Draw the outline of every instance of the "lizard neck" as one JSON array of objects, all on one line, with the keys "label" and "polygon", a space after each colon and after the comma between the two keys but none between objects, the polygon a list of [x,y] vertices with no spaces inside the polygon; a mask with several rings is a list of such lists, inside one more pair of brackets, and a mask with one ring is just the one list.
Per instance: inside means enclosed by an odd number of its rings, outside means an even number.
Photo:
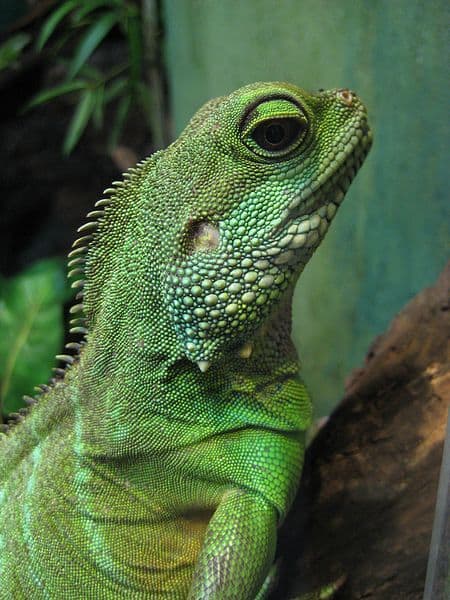
[{"label": "lizard neck", "polygon": [[[290,296],[279,308],[267,325],[255,335],[253,355],[246,359],[240,357],[236,349],[231,348],[229,356],[213,365],[203,374],[196,365],[174,350],[176,344],[171,344],[170,322],[153,323],[151,332],[146,331],[144,321],[130,316],[120,321],[111,314],[98,316],[97,323],[110,322],[120,323],[113,333],[106,335],[104,329],[94,327],[80,355],[79,382],[75,411],[78,435],[78,451],[89,455],[116,456],[152,453],[159,447],[165,450],[187,444],[219,432],[242,427],[261,426],[292,430],[302,427],[295,409],[290,415],[286,403],[295,404],[293,389],[297,384],[298,364],[295,350],[290,340]],[[164,340],[157,348],[154,340]]]}]

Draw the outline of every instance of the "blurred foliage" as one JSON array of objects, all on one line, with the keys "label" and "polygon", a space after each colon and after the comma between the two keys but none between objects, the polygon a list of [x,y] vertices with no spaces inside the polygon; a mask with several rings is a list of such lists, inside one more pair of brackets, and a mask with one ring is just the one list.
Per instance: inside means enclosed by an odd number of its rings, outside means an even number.
[{"label": "blurred foliage", "polygon": [[0,45],[0,71],[15,66],[24,49],[31,41],[31,35],[24,32],[21,32],[12,36]]},{"label": "blurred foliage", "polygon": [[[43,24],[36,42],[36,50],[41,53],[46,47],[52,56],[64,67],[65,79],[61,84],[38,93],[28,104],[27,109],[49,101],[59,96],[71,94],[75,100],[74,112],[63,143],[64,154],[69,154],[77,144],[89,122],[99,129],[103,126],[105,109],[112,102],[114,106],[114,119],[108,126],[109,131],[108,148],[113,149],[117,144],[128,116],[132,107],[137,107],[144,116],[144,122],[150,131],[151,120],[150,109],[151,99],[143,78],[143,50],[142,17],[139,3],[121,0],[67,0],[57,5]],[[92,55],[101,45],[114,28],[125,40],[126,57],[123,63],[116,65],[107,71],[98,68],[89,62]],[[68,47],[73,48],[69,59],[60,57],[61,52]]]},{"label": "blurred foliage", "polygon": [[71,297],[72,292],[66,278],[64,261],[57,259],[45,259],[35,264],[14,278],[8,279],[0,279],[0,329],[2,333],[0,337],[0,409],[3,414],[17,411],[23,405],[22,394],[32,395],[35,383],[48,381],[51,368],[55,362],[55,355],[60,351],[63,339],[63,303]]}]

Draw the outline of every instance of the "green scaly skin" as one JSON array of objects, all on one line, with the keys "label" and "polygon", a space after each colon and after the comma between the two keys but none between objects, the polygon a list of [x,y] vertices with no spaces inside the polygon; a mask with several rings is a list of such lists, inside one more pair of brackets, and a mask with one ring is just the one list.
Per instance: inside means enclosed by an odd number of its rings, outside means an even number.
[{"label": "green scaly skin", "polygon": [[198,111],[177,141],[131,169],[97,206],[70,256],[70,267],[84,279],[79,281],[81,303],[71,310],[82,318],[73,331],[85,334],[85,341],[65,369],[41,395],[29,414],[3,436],[0,463],[0,597],[19,599],[249,599],[266,595],[264,583],[274,559],[277,527],[289,509],[301,474],[305,432],[311,421],[311,403],[298,375],[299,365],[290,337],[290,307],[294,283],[324,235],[372,141],[364,106],[354,94],[344,89],[311,94],[286,83],[256,83],[211,101]]}]

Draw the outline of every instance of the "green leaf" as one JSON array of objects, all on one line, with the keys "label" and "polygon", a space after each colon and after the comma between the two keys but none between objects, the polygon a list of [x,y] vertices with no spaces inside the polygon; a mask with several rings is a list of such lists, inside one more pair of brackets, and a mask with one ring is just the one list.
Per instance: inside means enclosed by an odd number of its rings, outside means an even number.
[{"label": "green leaf", "polygon": [[113,2],[110,0],[93,0],[89,1],[85,0],[83,2],[83,6],[79,8],[76,12],[74,22],[79,23],[90,13],[102,7],[107,7],[111,8],[115,6],[120,6],[120,2]]},{"label": "green leaf", "polygon": [[108,12],[94,22],[88,29],[82,39],[78,47],[74,57],[70,65],[67,77],[70,80],[76,75],[92,53],[113,27],[117,21],[118,16],[113,12]]},{"label": "green leaf", "polygon": [[120,100],[117,108],[113,125],[111,131],[108,144],[109,148],[114,149],[117,145],[119,139],[127,116],[131,103],[131,96],[128,94],[123,96]]},{"label": "green leaf", "polygon": [[2,333],[0,337],[0,404],[6,413],[17,411],[22,404],[22,394],[33,394],[33,387],[48,380],[51,368],[55,362],[54,357],[61,348],[63,337],[63,324],[62,305],[67,293],[68,284],[66,280],[64,261],[57,259],[48,259],[39,262],[12,279],[3,281],[0,287],[0,329]]},{"label": "green leaf", "polygon": [[21,32],[11,37],[0,46],[0,70],[4,69],[12,65],[19,57],[25,46],[30,42],[31,37],[29,34]]},{"label": "green leaf", "polygon": [[74,0],[70,0],[65,2],[56,10],[51,14],[42,27],[37,42],[37,50],[41,51],[61,20],[71,11],[77,6],[77,2]]},{"label": "green leaf", "polygon": [[71,152],[79,140],[82,134],[85,129],[94,108],[95,102],[95,92],[91,89],[86,89],[81,95],[79,102],[73,116],[64,140],[63,149],[64,154],[67,155]]},{"label": "green leaf", "polygon": [[122,93],[126,88],[128,83],[127,79],[122,77],[123,78],[118,78],[113,81],[109,84],[105,90],[104,100],[105,104],[110,102]]},{"label": "green leaf", "polygon": [[24,110],[27,110],[35,106],[39,105],[48,101],[54,98],[74,91],[85,89],[88,84],[85,80],[74,80],[52,88],[39,93],[32,98],[26,105]]},{"label": "green leaf", "polygon": [[104,80],[104,74],[98,69],[92,65],[86,63],[81,67],[80,72],[82,76],[96,84],[102,83]]}]

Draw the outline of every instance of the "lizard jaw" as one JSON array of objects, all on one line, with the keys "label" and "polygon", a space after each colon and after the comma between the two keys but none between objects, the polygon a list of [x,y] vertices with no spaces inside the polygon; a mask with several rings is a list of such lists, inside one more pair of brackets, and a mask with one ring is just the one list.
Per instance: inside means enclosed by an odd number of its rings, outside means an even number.
[{"label": "lizard jaw", "polygon": [[303,189],[289,198],[289,204],[281,217],[279,222],[272,231],[271,238],[276,238],[291,224],[295,221],[310,217],[323,206],[332,202],[340,206],[350,185],[369,152],[372,142],[372,131],[361,127],[356,136],[354,133],[347,142],[348,153],[339,165],[330,164],[328,170],[322,175],[322,179],[306,185]]}]

